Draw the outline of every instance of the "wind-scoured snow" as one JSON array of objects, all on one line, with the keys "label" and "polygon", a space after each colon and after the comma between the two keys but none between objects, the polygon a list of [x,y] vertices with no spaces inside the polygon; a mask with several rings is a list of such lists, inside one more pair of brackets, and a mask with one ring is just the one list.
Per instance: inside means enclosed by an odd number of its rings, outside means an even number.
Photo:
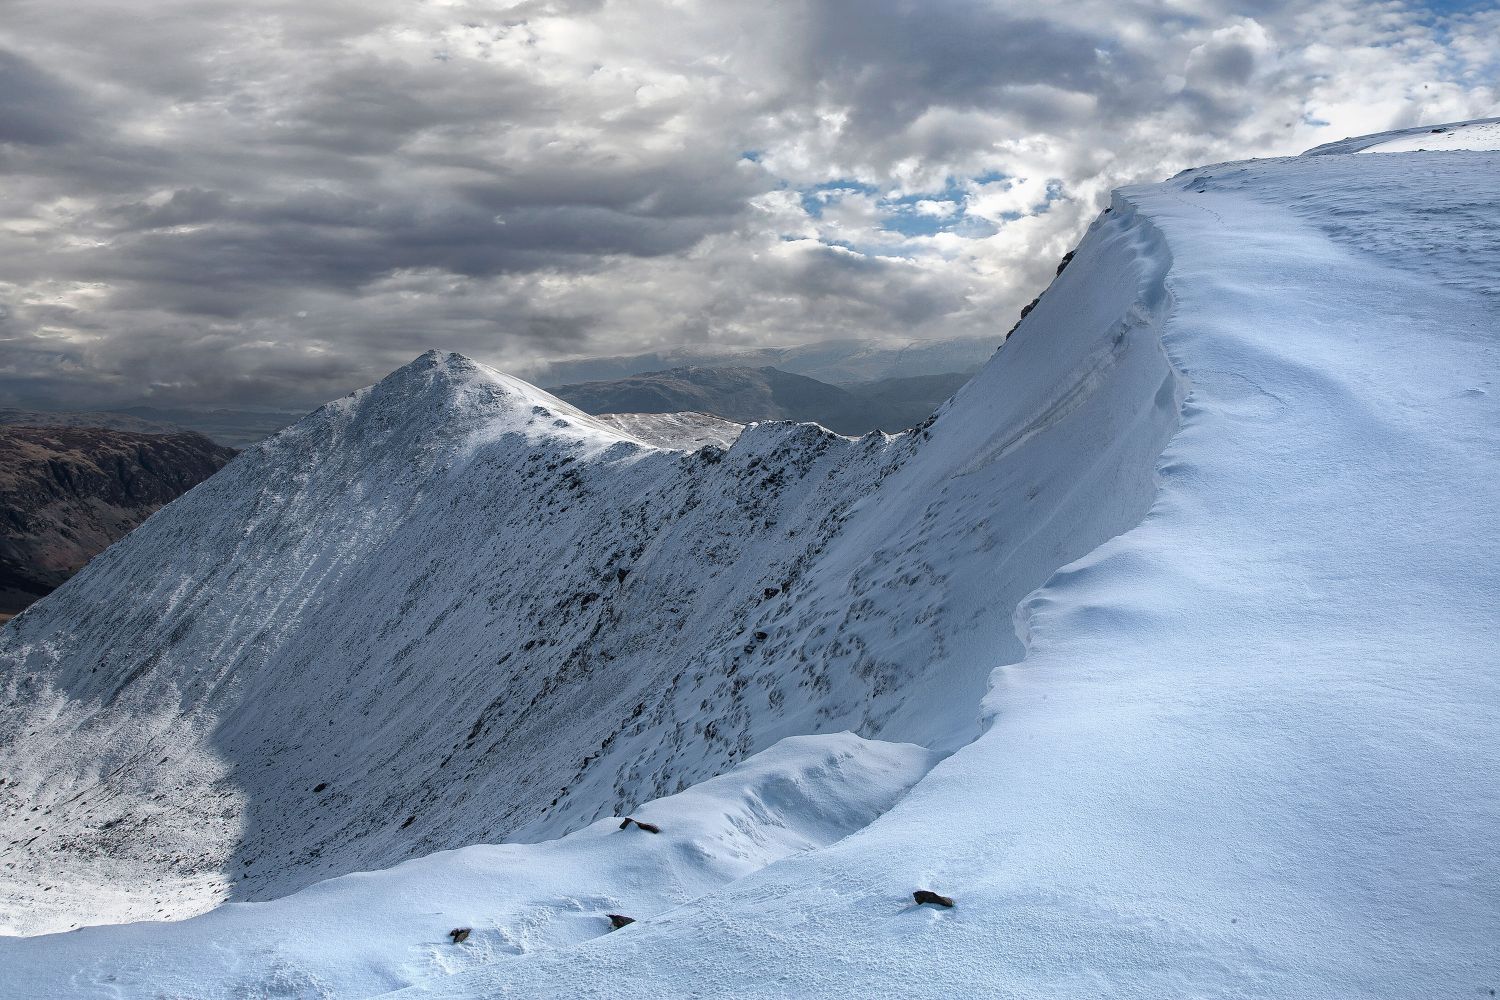
[{"label": "wind-scoured snow", "polygon": [[[1497,410],[1500,154],[1474,150],[1362,156],[1354,139],[1316,156],[1216,165],[1118,193],[1057,280],[989,365],[917,432],[846,440],[809,426],[754,424],[726,452],[657,450],[463,358],[432,355],[271,441],[167,509],[0,635],[6,774],[0,843],[11,926],[28,933],[149,913],[151,878],[179,879],[178,916],[227,898],[270,899],[329,876],[486,839],[562,840],[467,850],[180,922],[0,941],[15,995],[112,995],[224,995],[274,984],[289,996],[362,996],[403,987],[422,997],[670,996],[1347,997],[1485,996],[1500,986],[1500,682],[1492,655],[1500,640],[1500,414]],[[849,762],[779,811],[744,811],[764,783],[846,750]],[[674,816],[694,824],[702,865],[651,893],[685,841],[671,839]],[[483,900],[470,945],[443,942],[449,911]],[[588,825],[683,788],[641,811],[662,835]],[[851,737],[781,738],[842,730],[948,753],[943,761]],[[824,799],[837,821],[805,834],[803,810]],[[955,897],[953,910],[912,905],[920,887]],[[599,915],[615,906],[638,922],[602,935]],[[732,830],[771,847],[735,861]],[[500,855],[525,878],[477,870]],[[233,928],[227,955],[203,958]]]}]

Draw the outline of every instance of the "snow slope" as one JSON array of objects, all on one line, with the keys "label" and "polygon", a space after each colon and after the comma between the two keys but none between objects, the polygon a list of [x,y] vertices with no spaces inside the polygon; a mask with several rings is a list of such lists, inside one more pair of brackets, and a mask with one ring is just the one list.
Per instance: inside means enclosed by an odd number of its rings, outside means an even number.
[{"label": "snow slope", "polygon": [[[924,427],[902,438],[841,439],[807,426],[753,425],[726,453],[655,451],[462,358],[429,356],[238,460],[0,634],[6,673],[4,847],[10,922],[26,932],[143,913],[131,880],[185,876],[171,849],[204,866],[177,913],[224,898],[268,898],[329,875],[496,836],[560,842],[467,850],[187,921],[0,941],[12,995],[151,995],[160,983],[187,995],[364,995],[405,986],[414,997],[666,996],[1349,997],[1483,996],[1500,985],[1500,677],[1496,677],[1500,432],[1495,405],[1500,154],[1470,151],[1356,157],[1324,155],[1213,166],[1119,194],[1054,284],[992,362]],[[737,826],[760,783],[847,751],[850,786],[817,836],[800,818],[844,779]],[[649,806],[651,820],[687,819],[708,858],[682,882],[647,891],[684,844],[586,825],[682,786],[684,794]],[[91,861],[75,847],[113,814],[182,835],[148,852],[127,841]],[[475,947],[438,943],[450,915],[480,897]],[[784,822],[788,839],[735,866],[730,828],[764,839]],[[844,730],[950,753],[936,765],[911,749],[829,735],[776,744],[783,736]],[[645,919],[589,940],[605,908],[631,903]],[[290,850],[267,877],[231,875],[250,852]],[[915,887],[954,894],[955,910],[911,906]],[[528,878],[479,872],[496,850]],[[331,916],[344,924],[318,946],[304,936]],[[218,842],[202,834],[215,806],[227,812]],[[119,771],[98,764],[99,747],[119,744]],[[691,787],[759,751],[746,769]]]},{"label": "snow slope", "polygon": [[1360,149],[1361,153],[1385,152],[1465,150],[1476,151],[1492,151],[1500,149],[1500,121],[1487,123],[1462,124],[1444,128],[1431,128],[1426,133],[1406,134]]},{"label": "snow slope", "polygon": [[[422,996],[682,995],[686,983],[707,995],[1384,997],[1483,996],[1500,985],[1500,782],[1500,677],[1496,670],[1500,437],[1495,401],[1500,300],[1470,279],[1496,273],[1497,157],[1456,152],[1423,157],[1313,157],[1212,167],[1116,195],[1112,215],[1123,225],[1161,238],[1143,242],[1175,300],[1161,333],[1175,364],[1193,381],[1181,428],[1161,458],[1162,492],[1143,523],[1061,571],[1025,604],[1018,619],[1031,644],[1026,662],[1000,669],[987,702],[994,726],[938,767],[889,813],[838,845],[767,869],[621,937],[571,955],[531,955],[507,966],[504,976],[463,976]],[[901,905],[900,890],[925,883],[959,897],[955,911],[912,912]],[[1463,265],[1422,252],[1431,245],[1472,247]]]},{"label": "snow slope", "polygon": [[[728,773],[634,811],[639,820],[660,826],[657,835],[607,819],[557,840],[535,845],[480,845],[412,860],[387,871],[333,878],[280,901],[229,904],[187,921],[108,926],[30,939],[8,967],[8,990],[31,999],[134,995],[195,997],[374,995],[405,985],[423,983],[542,950],[574,947],[612,931],[607,913],[621,912],[641,921],[782,858],[832,843],[873,820],[932,766],[937,755],[911,744],[871,744],[849,734],[788,738]],[[463,946],[455,946],[447,934],[456,927],[472,929]]]},{"label": "snow slope", "polygon": [[1368,152],[1449,151],[1454,150],[1493,151],[1500,147],[1500,118],[1488,118],[1440,125],[1423,125],[1334,141],[1307,151],[1304,156],[1337,155]]},{"label": "snow slope", "polygon": [[1176,382],[1149,327],[1160,301],[1142,302],[1135,232],[1112,225],[1093,245],[1089,295],[1049,294],[1059,332],[1011,340],[1013,363],[994,364],[919,433],[846,439],[812,425],[751,425],[728,451],[657,451],[532,387],[455,355],[427,354],[374,387],[329,405],[258,447],[151,520],[0,634],[0,751],[19,764],[0,789],[0,862],[8,866],[0,923],[26,935],[92,923],[189,916],[226,899],[273,899],[322,879],[473,843],[551,838],[707,779],[788,735],[843,732],[951,751],[979,732],[979,703],[994,665],[1021,656],[1010,612],[1055,569],[1139,519],[1154,492],[1152,462],[1177,420]]}]

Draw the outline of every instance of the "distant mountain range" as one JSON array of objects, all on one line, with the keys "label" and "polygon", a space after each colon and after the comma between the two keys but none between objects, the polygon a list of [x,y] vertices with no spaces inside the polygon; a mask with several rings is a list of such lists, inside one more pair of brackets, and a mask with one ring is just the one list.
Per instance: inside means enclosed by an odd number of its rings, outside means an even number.
[{"label": "distant mountain range", "polygon": [[886,379],[841,387],[772,367],[684,367],[609,380],[554,387],[552,393],[589,413],[672,413],[691,410],[742,423],[767,420],[814,422],[842,434],[859,435],[875,429],[895,433],[920,423],[970,378],[968,373],[950,373]]},{"label": "distant mountain range", "polygon": [[36,427],[89,427],[149,434],[196,432],[222,445],[237,449],[257,442],[294,423],[304,415],[302,411],[165,408],[136,405],[107,410],[47,411],[34,409],[0,408],[0,425],[22,425]]},{"label": "distant mountain range", "polygon": [[241,410],[221,409],[203,410],[184,408],[162,408],[146,406],[129,406],[113,412],[125,416],[196,432],[230,447],[241,448],[259,441],[294,423],[306,414],[301,410]]},{"label": "distant mountain range", "polygon": [[[591,414],[637,414],[700,413],[741,424],[767,420],[813,421],[842,434],[859,435],[871,430],[900,431],[920,423],[972,376],[974,365],[934,373],[920,370],[933,359],[967,359],[973,351],[924,349],[914,353],[913,373],[834,383],[772,365],[689,365],[658,370],[645,368],[555,387],[553,392]],[[148,434],[194,431],[222,445],[243,449],[295,423],[304,414],[288,410],[203,410],[137,405],[98,411],[46,411],[0,408],[0,425],[92,427]],[[846,351],[832,353],[826,356],[841,358],[837,370],[887,370],[899,352],[884,349],[856,362]],[[624,359],[603,359],[560,366],[556,370],[607,371],[660,360],[661,354]],[[786,357],[793,361],[814,359],[812,347],[760,351],[734,357]],[[716,428],[711,438],[723,437],[725,428]]]},{"label": "distant mountain range", "polygon": [[[50,412],[0,408],[0,623],[16,614],[75,574],[91,559],[144,521],[149,515],[222,467],[239,448],[261,441],[299,419],[293,412],[134,407],[117,410]],[[641,441],[668,448],[729,447],[748,423],[771,420],[816,423],[841,434],[860,435],[875,429],[898,433],[921,422],[971,377],[963,372],[920,375],[838,386],[771,367],[685,367],[557,388],[556,395]]]},{"label": "distant mountain range", "polygon": [[151,420],[121,411],[43,411],[12,408],[0,408],[0,426],[19,425],[34,428],[91,428],[147,434],[167,434],[180,432],[186,428],[173,423]]},{"label": "distant mountain range", "polygon": [[613,380],[635,375],[687,367],[712,368],[772,368],[842,386],[894,378],[976,371],[995,353],[1000,339],[984,337],[933,342],[922,341],[896,346],[876,346],[860,340],[837,340],[791,346],[738,350],[681,348],[631,355],[550,362],[519,372],[537,385],[549,388],[591,381]]}]

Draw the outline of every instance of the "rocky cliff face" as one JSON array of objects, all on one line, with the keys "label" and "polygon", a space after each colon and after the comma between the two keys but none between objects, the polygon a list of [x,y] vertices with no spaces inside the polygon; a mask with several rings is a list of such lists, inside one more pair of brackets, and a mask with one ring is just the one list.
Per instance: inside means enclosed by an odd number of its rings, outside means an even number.
[{"label": "rocky cliff face", "polygon": [[236,452],[195,433],[149,434],[90,427],[0,426],[0,616],[9,618],[60,585],[95,556],[163,506],[219,470]]}]

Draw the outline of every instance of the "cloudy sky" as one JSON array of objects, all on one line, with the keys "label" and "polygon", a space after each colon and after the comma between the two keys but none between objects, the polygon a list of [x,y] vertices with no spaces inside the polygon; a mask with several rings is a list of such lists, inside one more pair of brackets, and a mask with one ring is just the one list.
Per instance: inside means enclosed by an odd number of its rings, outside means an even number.
[{"label": "cloudy sky", "polygon": [[853,336],[888,342],[1002,335],[1117,184],[1160,178],[1199,162],[1291,153],[1334,138],[1406,125],[1500,114],[1497,4],[1174,0],[1052,3],[981,0],[491,0],[0,0],[0,402],[89,407],[148,398],[164,404],[304,406],[373,380],[430,346],[457,350],[523,373],[539,360],[693,346],[779,346]]}]

